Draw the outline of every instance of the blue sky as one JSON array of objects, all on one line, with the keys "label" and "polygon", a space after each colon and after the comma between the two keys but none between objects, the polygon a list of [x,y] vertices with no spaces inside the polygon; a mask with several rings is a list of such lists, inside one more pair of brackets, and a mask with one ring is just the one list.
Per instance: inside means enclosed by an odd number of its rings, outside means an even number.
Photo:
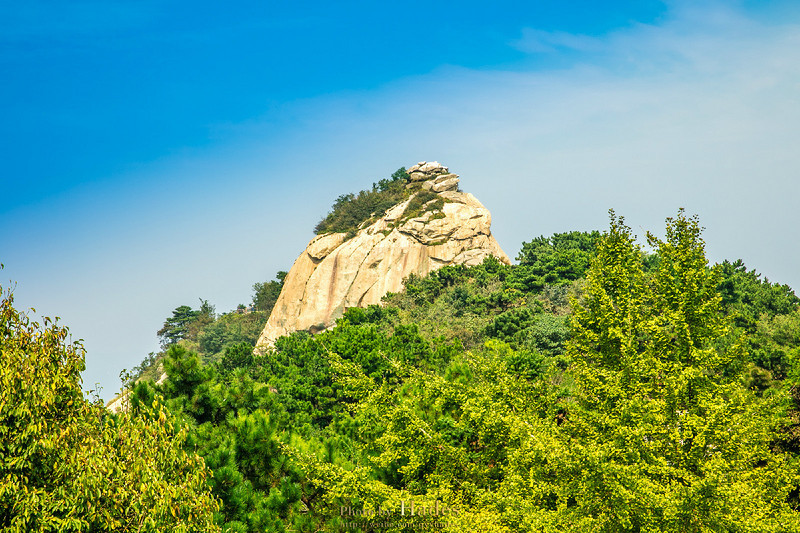
[{"label": "blue sky", "polygon": [[791,2],[402,2],[233,2],[29,2],[0,5],[0,186],[0,284],[14,286],[17,306],[60,318],[87,347],[86,389],[100,385],[106,399],[119,389],[118,373],[157,348],[156,332],[174,307],[207,299],[222,313],[250,300],[252,284],[289,268],[336,195],[360,189],[420,160],[438,160],[462,176],[462,185],[493,212],[493,231],[508,254],[515,257],[523,241],[555,232],[606,228],[609,207],[624,216],[637,234],[662,231],[665,219],[682,207],[701,218],[711,260],[740,258],[775,281],[800,287],[800,253],[797,248],[800,147],[800,10]]}]

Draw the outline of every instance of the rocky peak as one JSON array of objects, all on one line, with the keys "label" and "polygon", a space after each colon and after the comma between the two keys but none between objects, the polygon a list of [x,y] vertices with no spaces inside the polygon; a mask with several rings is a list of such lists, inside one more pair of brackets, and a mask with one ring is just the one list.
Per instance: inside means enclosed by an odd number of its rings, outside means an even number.
[{"label": "rocky peak", "polygon": [[406,171],[412,181],[424,181],[441,174],[445,174],[449,173],[448,168],[435,161],[431,162],[422,161],[418,163]]},{"label": "rocky peak", "polygon": [[403,279],[411,274],[424,275],[445,265],[458,264],[475,265],[491,254],[508,265],[510,261],[490,232],[491,214],[473,195],[458,190],[459,177],[437,162],[421,162],[409,169],[411,196],[390,208],[379,218],[372,217],[360,226],[354,236],[343,233],[325,233],[314,237],[295,262],[284,281],[284,286],[258,342],[257,351],[271,346],[278,337],[299,330],[317,332],[332,326],[346,308],[380,303],[385,293],[402,291]]},{"label": "rocky peak", "polygon": [[431,162],[427,162],[423,161],[418,163],[410,168],[407,172],[409,174],[410,182],[407,186],[409,188],[420,188],[424,190],[430,190],[434,192],[455,191],[458,189],[459,177],[458,175],[450,173],[448,168],[435,161]]}]

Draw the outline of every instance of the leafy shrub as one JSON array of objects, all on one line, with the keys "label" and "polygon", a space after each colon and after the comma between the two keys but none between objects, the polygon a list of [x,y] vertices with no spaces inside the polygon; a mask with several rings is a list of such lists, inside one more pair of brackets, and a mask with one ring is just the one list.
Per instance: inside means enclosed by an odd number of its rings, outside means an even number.
[{"label": "leafy shrub", "polygon": [[[434,211],[441,210],[445,202],[443,198],[434,192],[430,191],[419,191],[410,200],[403,214],[403,219],[410,219],[421,215],[427,211]],[[430,205],[425,205],[430,203]]]},{"label": "leafy shrub", "polygon": [[525,329],[533,323],[534,319],[534,315],[532,311],[526,307],[511,309],[500,314],[494,320],[486,329],[487,336],[497,338],[504,341],[512,340],[519,332]]},{"label": "leafy shrub", "polygon": [[405,186],[408,181],[408,175],[402,166],[388,179],[383,179],[373,185],[371,190],[363,190],[356,194],[351,193],[339,196],[334,203],[330,211],[317,225],[314,230],[317,235],[327,233],[354,233],[361,224],[374,216],[378,217],[383,215],[388,209],[407,198],[410,192]]},{"label": "leafy shrub", "polygon": [[553,356],[562,354],[564,350],[564,345],[570,336],[570,332],[566,316],[558,316],[544,313],[537,316],[533,324],[529,327],[521,334],[524,340],[523,343],[526,347],[534,349],[546,355]]},{"label": "leafy shrub", "polygon": [[754,270],[747,270],[743,262],[739,260],[732,262],[726,260],[718,266],[721,276],[721,280],[717,288],[722,297],[722,303],[727,313],[732,316],[736,325],[751,333],[755,331],[759,317],[766,315],[770,317],[789,314],[795,311],[800,304],[800,300],[789,286],[776,283],[772,283]]}]

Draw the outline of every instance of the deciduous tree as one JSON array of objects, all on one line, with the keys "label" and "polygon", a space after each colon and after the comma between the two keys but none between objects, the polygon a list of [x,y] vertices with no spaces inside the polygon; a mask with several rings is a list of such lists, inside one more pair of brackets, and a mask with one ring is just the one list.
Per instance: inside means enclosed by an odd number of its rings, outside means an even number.
[{"label": "deciduous tree", "polygon": [[720,305],[718,272],[707,265],[698,221],[681,213],[668,221],[664,241],[648,234],[648,241],[658,249],[659,263],[653,277],[644,276],[640,251],[623,220],[612,215],[610,230],[602,237],[587,277],[584,300],[575,307],[572,338],[567,351],[575,363],[570,372],[578,387],[565,422],[558,428],[555,453],[539,449],[519,458],[532,474],[528,481],[536,487],[531,499],[540,503],[529,526],[547,531],[736,531],[800,531],[798,513],[787,503],[797,480],[797,468],[787,455],[771,449],[782,414],[781,397],[759,397],[742,385],[746,359],[743,340],[736,336]]},{"label": "deciduous tree", "polygon": [[156,401],[145,407],[141,416],[127,413],[112,416],[101,404],[84,400],[79,373],[84,369],[84,353],[80,342],[69,342],[67,329],[45,318],[42,326],[15,310],[11,293],[3,293],[0,303],[0,532],[42,532],[95,531],[202,532],[219,530],[213,525],[213,514],[218,508],[208,485],[209,472],[201,458],[182,449],[185,432],[174,432],[172,417]]}]

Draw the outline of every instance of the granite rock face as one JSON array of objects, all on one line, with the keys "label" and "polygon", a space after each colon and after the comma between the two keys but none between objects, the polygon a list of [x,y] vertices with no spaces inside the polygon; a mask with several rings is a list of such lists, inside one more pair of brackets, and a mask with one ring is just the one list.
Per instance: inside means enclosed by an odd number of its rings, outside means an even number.
[{"label": "granite rock face", "polygon": [[412,182],[423,181],[433,178],[439,175],[448,174],[449,172],[448,168],[435,161],[433,162],[421,162],[411,167],[407,172]]},{"label": "granite rock face", "polygon": [[[301,329],[316,333],[332,326],[347,308],[379,303],[387,292],[400,292],[404,278],[411,274],[424,275],[445,265],[459,264],[474,265],[491,255],[510,265],[510,260],[490,233],[491,214],[472,194],[458,191],[459,178],[437,162],[422,162],[409,169],[411,197],[389,209],[380,219],[363,224],[351,239],[344,233],[332,233],[315,236],[297,259],[285,279],[283,288],[257,344],[256,351],[271,346],[278,337]],[[406,212],[415,195],[437,193],[435,197],[413,212]]]}]

